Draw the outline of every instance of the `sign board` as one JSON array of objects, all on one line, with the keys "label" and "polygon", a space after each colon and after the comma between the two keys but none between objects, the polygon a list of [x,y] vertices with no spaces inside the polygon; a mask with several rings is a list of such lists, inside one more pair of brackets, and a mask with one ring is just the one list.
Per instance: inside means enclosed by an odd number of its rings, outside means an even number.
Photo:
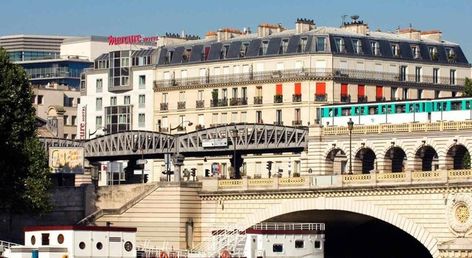
[{"label": "sign board", "polygon": [[228,143],[227,138],[223,138],[219,139],[203,139],[202,142],[202,147],[205,148],[223,147],[227,147],[228,145]]},{"label": "sign board", "polygon": [[79,139],[86,139],[86,122],[87,110],[87,106],[85,105],[81,107],[79,115],[80,117],[80,121],[78,129],[79,131]]},{"label": "sign board", "polygon": [[157,41],[158,40],[158,36],[143,37],[144,36],[138,35],[128,35],[126,36],[118,36],[120,37],[110,36],[108,37],[108,41],[109,45],[118,45],[129,44],[148,43],[152,43]]},{"label": "sign board", "polygon": [[49,166],[53,173],[74,173],[76,174],[84,172],[84,149],[81,147],[49,147]]}]

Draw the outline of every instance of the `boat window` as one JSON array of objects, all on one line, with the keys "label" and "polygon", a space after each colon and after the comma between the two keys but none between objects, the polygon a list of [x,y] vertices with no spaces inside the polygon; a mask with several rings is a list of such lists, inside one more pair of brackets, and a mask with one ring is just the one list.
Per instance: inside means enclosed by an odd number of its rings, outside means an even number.
[{"label": "boat window", "polygon": [[273,244],[273,251],[274,253],[279,252],[283,252],[283,244]]},{"label": "boat window", "polygon": [[321,242],[319,241],[315,241],[314,244],[315,249],[321,249]]},{"label": "boat window", "polygon": [[296,240],[295,243],[295,248],[304,248],[304,240]]},{"label": "boat window", "polygon": [[81,249],[85,249],[86,246],[84,242],[80,242],[79,244],[79,248]]},{"label": "boat window", "polygon": [[96,245],[96,247],[99,251],[100,250],[103,248],[103,244],[100,242],[99,241]]},{"label": "boat window", "polygon": [[63,244],[64,242],[64,235],[63,234],[59,234],[57,238],[58,245],[59,244]]},{"label": "boat window", "polygon": [[40,244],[44,245],[42,246],[49,245],[49,233],[43,233],[42,236],[42,243]]}]

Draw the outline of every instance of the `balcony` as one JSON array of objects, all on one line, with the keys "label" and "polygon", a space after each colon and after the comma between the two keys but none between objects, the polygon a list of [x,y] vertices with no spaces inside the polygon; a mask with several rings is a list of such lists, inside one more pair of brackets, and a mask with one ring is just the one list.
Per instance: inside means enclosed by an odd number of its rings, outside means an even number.
[{"label": "balcony", "polygon": [[224,99],[212,99],[211,103],[211,107],[221,107],[228,106],[228,99],[226,98],[222,98]]},{"label": "balcony", "polygon": [[254,104],[259,105],[263,103],[263,97],[261,96],[257,96],[255,97],[254,98]]},{"label": "balcony", "polygon": [[230,105],[232,106],[247,105],[247,98],[231,98],[230,101]]},{"label": "balcony", "polygon": [[184,101],[180,101],[178,102],[177,103],[177,109],[181,110],[186,108],[186,102]]},{"label": "balcony", "polygon": [[197,130],[201,130],[205,128],[205,126],[200,124],[197,124],[195,128]]},{"label": "balcony", "polygon": [[358,101],[359,103],[363,103],[368,102],[368,97],[366,96],[358,96]]},{"label": "balcony", "polygon": [[[233,83],[250,84],[271,81],[276,82],[281,80],[294,79],[299,80],[315,78],[318,80],[332,80],[342,82],[363,83],[382,84],[386,84],[394,82],[401,86],[416,85],[420,84],[423,85],[427,84],[436,85],[451,85],[450,77],[444,77],[422,76],[421,82],[416,82],[415,74],[405,75],[402,79],[398,72],[392,73],[384,72],[368,71],[345,69],[326,69],[320,70],[303,68],[305,69],[293,69],[279,70],[260,72],[244,73],[228,75],[219,75],[199,77],[190,77],[183,79],[154,80],[155,91],[165,88],[177,86],[188,86],[215,85]],[[456,78],[453,85],[464,85],[465,78]]]},{"label": "balcony", "polygon": [[323,102],[327,101],[327,94],[315,94],[315,101],[318,102]]},{"label": "balcony", "polygon": [[274,95],[274,103],[283,103],[283,95]]},{"label": "balcony", "polygon": [[302,124],[303,124],[301,120],[293,120],[292,122],[292,126],[302,126]]},{"label": "balcony", "polygon": [[282,126],[283,125],[283,121],[276,121],[275,120],[274,125],[278,125]]},{"label": "balcony", "polygon": [[300,95],[296,94],[293,94],[292,97],[292,102],[301,102],[302,97],[301,93]]},{"label": "balcony", "polygon": [[204,100],[197,100],[196,103],[196,108],[204,108]]},{"label": "balcony", "polygon": [[340,101],[344,103],[350,103],[351,101],[351,96],[349,95],[341,95]]},{"label": "balcony", "polygon": [[168,109],[168,103],[160,103],[160,110],[163,111],[167,111]]},{"label": "balcony", "polygon": [[160,132],[168,132],[169,130],[169,128],[167,127],[161,127],[159,131]]},{"label": "balcony", "polygon": [[377,96],[376,99],[377,102],[382,101],[386,101],[386,98],[385,97],[381,97]]}]

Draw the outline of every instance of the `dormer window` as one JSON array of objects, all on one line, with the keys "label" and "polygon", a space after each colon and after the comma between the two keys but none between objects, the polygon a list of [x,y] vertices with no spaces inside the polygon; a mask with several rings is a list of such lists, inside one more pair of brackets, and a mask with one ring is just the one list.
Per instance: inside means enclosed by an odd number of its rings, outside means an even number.
[{"label": "dormer window", "polygon": [[420,51],[418,46],[412,46],[411,49],[413,58],[415,59],[419,59],[420,57]]},{"label": "dormer window", "polygon": [[229,45],[224,45],[221,51],[220,58],[221,59],[225,59],[227,55],[229,49]]},{"label": "dormer window", "polygon": [[297,53],[300,53],[305,51],[306,46],[307,42],[307,38],[305,37],[304,37],[300,39],[297,49]]},{"label": "dormer window", "polygon": [[283,54],[286,53],[288,45],[289,40],[287,39],[282,39],[281,44],[279,50],[279,54]]},{"label": "dormer window", "polygon": [[343,38],[335,38],[335,42],[339,53],[344,53],[345,51],[345,43]]},{"label": "dormer window", "polygon": [[433,61],[437,61],[438,60],[438,56],[437,47],[429,47],[429,52],[430,56]]},{"label": "dormer window", "polygon": [[166,56],[165,63],[168,64],[170,63],[173,57],[173,55],[174,51],[168,51],[166,54]]},{"label": "dormer window", "polygon": [[246,56],[247,51],[249,46],[249,42],[243,42],[241,46],[240,53],[240,57],[242,57]]},{"label": "dormer window", "polygon": [[326,51],[327,47],[326,42],[327,42],[325,37],[317,37],[316,40],[316,51],[318,52],[322,52]]},{"label": "dormer window", "polygon": [[189,49],[185,49],[185,50],[182,56],[182,62],[185,63],[189,61],[191,52],[191,51],[190,47]]},{"label": "dormer window", "polygon": [[354,39],[353,41],[354,51],[356,54],[362,54],[362,41],[358,39]]},{"label": "dormer window", "polygon": [[372,41],[371,44],[372,51],[373,55],[378,56],[380,55],[380,51],[379,44],[377,41]]},{"label": "dormer window", "polygon": [[446,48],[446,50],[447,56],[449,61],[451,61],[455,60],[455,53],[453,49],[451,48]]},{"label": "dormer window", "polygon": [[391,46],[392,54],[394,57],[398,57],[400,56],[400,52],[399,45],[397,44],[392,44]]},{"label": "dormer window", "polygon": [[262,42],[261,46],[259,50],[259,55],[265,55],[267,51],[268,46],[268,42],[269,41],[266,40],[262,41]]}]

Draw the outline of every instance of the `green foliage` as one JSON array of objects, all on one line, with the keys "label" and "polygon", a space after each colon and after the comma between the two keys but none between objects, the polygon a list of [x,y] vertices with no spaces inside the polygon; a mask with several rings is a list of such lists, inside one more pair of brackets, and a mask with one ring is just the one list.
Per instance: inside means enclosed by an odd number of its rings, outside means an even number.
[{"label": "green foliage", "polygon": [[465,77],[464,90],[464,95],[470,97],[472,97],[472,79],[466,78]]},{"label": "green foliage", "polygon": [[463,160],[464,169],[470,169],[471,167],[471,157],[469,152],[465,152]]},{"label": "green foliage", "polygon": [[33,94],[25,72],[21,66],[11,63],[6,52],[0,48],[0,105],[3,109],[0,113],[0,181],[2,185],[0,189],[0,208],[14,213],[29,212],[39,213],[48,211],[50,207],[48,190],[50,186],[50,181],[46,156],[35,134],[35,111],[31,102]]}]

